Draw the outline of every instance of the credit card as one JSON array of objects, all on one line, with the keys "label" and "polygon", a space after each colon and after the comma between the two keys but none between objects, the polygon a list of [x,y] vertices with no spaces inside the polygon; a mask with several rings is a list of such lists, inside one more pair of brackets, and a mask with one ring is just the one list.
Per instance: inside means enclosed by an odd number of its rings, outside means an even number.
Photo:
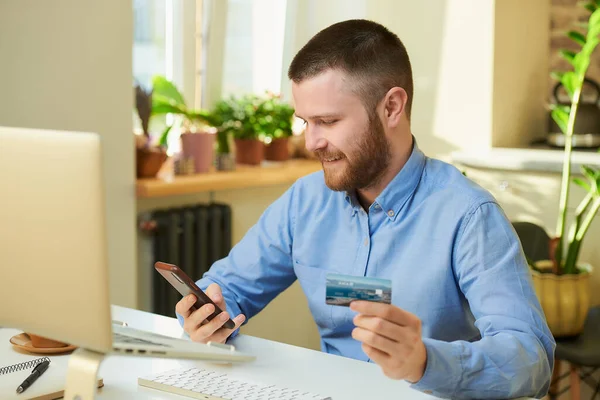
[{"label": "credit card", "polygon": [[357,300],[363,300],[391,304],[391,293],[392,285],[390,280],[377,278],[366,277],[328,273],[326,277],[326,304],[344,306],[349,306],[352,301]]}]

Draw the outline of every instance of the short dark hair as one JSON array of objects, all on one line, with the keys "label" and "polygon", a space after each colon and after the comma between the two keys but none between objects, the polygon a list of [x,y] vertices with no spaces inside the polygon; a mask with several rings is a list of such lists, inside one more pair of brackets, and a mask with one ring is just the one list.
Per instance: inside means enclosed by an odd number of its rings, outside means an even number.
[{"label": "short dark hair", "polygon": [[407,92],[408,98],[406,108],[406,114],[410,121],[413,92],[413,85],[411,64],[405,47],[398,36],[380,24],[367,20],[356,19],[339,22],[328,27],[316,34],[296,55],[292,61],[288,71],[288,76],[294,83],[299,83],[308,78],[312,78],[329,69],[337,69],[346,73],[356,83],[353,91],[359,95],[368,113],[372,116],[378,103],[389,89],[396,86],[401,87]]}]

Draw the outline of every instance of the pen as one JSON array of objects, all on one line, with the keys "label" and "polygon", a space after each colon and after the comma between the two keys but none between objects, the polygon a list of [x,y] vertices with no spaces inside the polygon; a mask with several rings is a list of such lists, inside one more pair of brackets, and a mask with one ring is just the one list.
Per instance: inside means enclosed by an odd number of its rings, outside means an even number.
[{"label": "pen", "polygon": [[17,389],[17,393],[22,393],[30,386],[46,371],[49,365],[50,361],[43,361],[35,366],[32,372],[21,384]]}]

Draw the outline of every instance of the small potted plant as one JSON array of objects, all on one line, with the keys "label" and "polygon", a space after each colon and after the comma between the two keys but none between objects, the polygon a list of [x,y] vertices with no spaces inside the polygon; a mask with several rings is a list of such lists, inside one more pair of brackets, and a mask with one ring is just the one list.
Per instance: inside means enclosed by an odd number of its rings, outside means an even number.
[{"label": "small potted plant", "polygon": [[[178,115],[183,118],[182,125],[183,132],[181,136],[182,151],[184,159],[193,159],[195,173],[201,173],[208,172],[213,163],[214,148],[216,129],[213,127],[218,123],[209,112],[202,110],[196,110],[188,108],[182,95],[173,83],[161,76],[153,77],[154,94],[152,98],[152,113],[155,115],[168,114],[168,113]],[[168,135],[174,124],[170,124],[165,130],[159,142],[162,145],[166,146]]]},{"label": "small potted plant", "polygon": [[241,97],[231,97],[225,100],[232,110],[231,119],[228,123],[235,142],[236,153],[236,163],[240,164],[259,165],[264,158],[264,146],[263,141],[264,137],[259,120],[264,117],[261,113],[260,107],[262,100],[259,96],[249,94]]},{"label": "small potted plant", "polygon": [[152,90],[146,90],[139,85],[135,85],[135,98],[137,114],[140,120],[142,128],[142,135],[135,135],[136,151],[136,174],[137,178],[151,178],[155,177],[168,157],[165,146],[160,145],[156,146],[152,144],[152,139],[149,130],[149,124],[152,113]]},{"label": "small potted plant", "polygon": [[280,97],[268,92],[268,96],[261,106],[261,113],[265,116],[262,120],[262,128],[265,134],[265,159],[272,161],[284,161],[290,159],[289,142],[289,138],[293,135],[292,128],[292,118],[295,110],[288,104],[282,101]]},{"label": "small potted plant", "polygon": [[555,337],[576,335],[582,331],[589,306],[590,291],[589,282],[591,267],[579,261],[579,252],[584,238],[592,221],[600,208],[600,169],[584,166],[582,171],[585,179],[575,178],[573,182],[585,189],[587,194],[577,208],[568,233],[566,229],[567,205],[570,192],[572,140],[577,112],[585,76],[593,52],[600,40],[600,1],[592,1],[584,5],[591,13],[585,33],[573,31],[566,33],[579,47],[579,52],[561,50],[561,54],[574,68],[570,71],[553,73],[553,77],[559,80],[571,99],[570,105],[552,105],[552,117],[565,135],[565,144],[559,212],[555,237],[551,238],[549,260],[532,265],[533,282],[550,328]]}]

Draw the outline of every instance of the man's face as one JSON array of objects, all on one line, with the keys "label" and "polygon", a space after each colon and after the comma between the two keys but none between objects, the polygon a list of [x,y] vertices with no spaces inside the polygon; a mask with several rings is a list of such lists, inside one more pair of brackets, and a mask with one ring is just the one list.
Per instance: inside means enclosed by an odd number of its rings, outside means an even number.
[{"label": "man's face", "polygon": [[336,70],[329,70],[319,75],[292,86],[296,115],[306,121],[306,148],[316,154],[322,163],[326,184],[330,189],[338,191],[348,191],[367,188],[377,183],[387,169],[391,157],[390,148],[381,120],[373,110],[371,119],[358,96],[350,90],[351,84],[344,73]]}]

